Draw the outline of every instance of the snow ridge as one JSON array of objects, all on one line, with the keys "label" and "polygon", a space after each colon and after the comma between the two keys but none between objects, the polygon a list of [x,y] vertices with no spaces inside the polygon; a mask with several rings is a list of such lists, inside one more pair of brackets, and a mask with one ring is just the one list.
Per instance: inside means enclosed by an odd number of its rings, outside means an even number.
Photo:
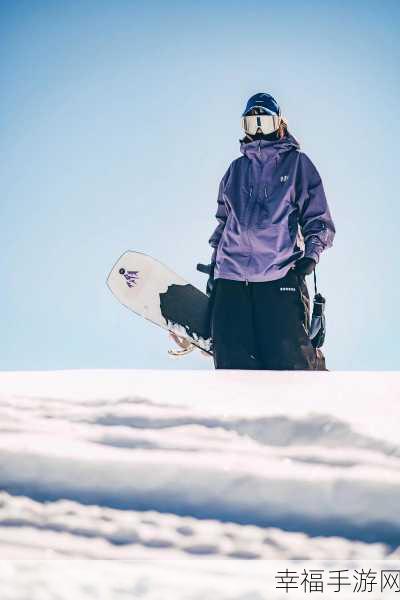
[{"label": "snow ridge", "polygon": [[[331,557],[369,556],[379,558],[397,555],[400,537],[400,448],[392,417],[389,423],[378,411],[396,414],[398,381],[386,388],[381,379],[366,383],[362,396],[362,412],[353,393],[352,385],[360,392],[360,378],[331,373],[307,378],[305,373],[201,373],[157,373],[157,383],[152,372],[116,372],[76,372],[0,375],[0,499],[0,527],[3,552],[28,554],[47,551],[84,556],[209,556],[222,558]],[[317,411],[314,400],[321,385],[326,399]],[[181,386],[185,378],[192,386]]]}]

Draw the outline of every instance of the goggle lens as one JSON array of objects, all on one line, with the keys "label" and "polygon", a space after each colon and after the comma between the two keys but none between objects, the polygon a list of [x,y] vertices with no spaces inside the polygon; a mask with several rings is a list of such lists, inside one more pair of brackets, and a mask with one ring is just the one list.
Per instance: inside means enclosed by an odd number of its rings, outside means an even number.
[{"label": "goggle lens", "polygon": [[263,134],[267,134],[271,133],[275,131],[279,128],[281,117],[279,116],[267,115],[250,115],[242,117],[242,127],[247,134],[254,135],[259,128]]}]

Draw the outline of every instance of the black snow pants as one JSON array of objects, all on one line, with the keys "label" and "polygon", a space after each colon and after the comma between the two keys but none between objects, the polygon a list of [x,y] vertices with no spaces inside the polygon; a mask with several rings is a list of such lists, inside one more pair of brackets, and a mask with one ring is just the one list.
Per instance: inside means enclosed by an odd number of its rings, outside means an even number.
[{"label": "black snow pants", "polygon": [[305,276],[298,275],[292,268],[286,276],[275,281],[261,282],[247,282],[217,278],[214,283],[211,314],[211,334],[213,341],[213,351],[215,369],[307,370],[327,370],[322,352],[313,348],[308,334],[310,323],[310,301]]}]

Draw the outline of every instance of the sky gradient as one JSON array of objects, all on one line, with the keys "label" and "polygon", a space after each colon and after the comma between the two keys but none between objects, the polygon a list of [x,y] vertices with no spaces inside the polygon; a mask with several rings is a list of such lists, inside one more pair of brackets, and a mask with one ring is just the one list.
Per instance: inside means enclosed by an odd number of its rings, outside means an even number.
[{"label": "sky gradient", "polygon": [[[104,283],[115,260],[128,248],[156,256],[189,281],[204,289],[207,278],[196,271],[196,262],[207,262],[212,254],[207,242],[214,226],[218,183],[232,160],[239,156],[240,115],[249,96],[261,90],[275,95],[293,133],[319,170],[337,232],[333,247],[322,254],[317,270],[319,288],[327,300],[327,334],[324,350],[329,370],[398,370],[400,365],[398,304],[400,299],[398,277],[400,208],[396,180],[398,174],[400,5],[397,1],[287,1],[283,3],[208,2],[149,2],[92,0],[63,2],[7,1],[0,4],[0,93],[1,259],[2,291],[0,298],[2,343],[0,369],[127,368],[213,368],[212,362],[196,353],[176,361],[166,355],[171,344],[167,334],[119,306]],[[312,277],[307,278],[308,290],[313,297]]]}]

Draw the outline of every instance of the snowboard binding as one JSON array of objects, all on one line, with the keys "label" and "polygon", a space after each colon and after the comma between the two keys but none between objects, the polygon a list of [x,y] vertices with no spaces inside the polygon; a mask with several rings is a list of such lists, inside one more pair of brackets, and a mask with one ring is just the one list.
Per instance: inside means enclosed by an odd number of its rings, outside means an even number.
[{"label": "snowboard binding", "polygon": [[203,356],[210,357],[210,353],[208,353],[202,350],[189,341],[188,339],[178,336],[175,332],[169,331],[170,336],[181,348],[181,350],[173,349],[168,349],[168,355],[174,358],[178,358],[186,355],[190,353],[195,349],[199,349]]},{"label": "snowboard binding", "polygon": [[188,354],[193,351],[196,347],[188,340],[184,338],[179,336],[175,333],[170,330],[169,334],[172,339],[181,347],[181,350],[175,349],[169,349],[168,354],[172,357],[177,358]]}]

